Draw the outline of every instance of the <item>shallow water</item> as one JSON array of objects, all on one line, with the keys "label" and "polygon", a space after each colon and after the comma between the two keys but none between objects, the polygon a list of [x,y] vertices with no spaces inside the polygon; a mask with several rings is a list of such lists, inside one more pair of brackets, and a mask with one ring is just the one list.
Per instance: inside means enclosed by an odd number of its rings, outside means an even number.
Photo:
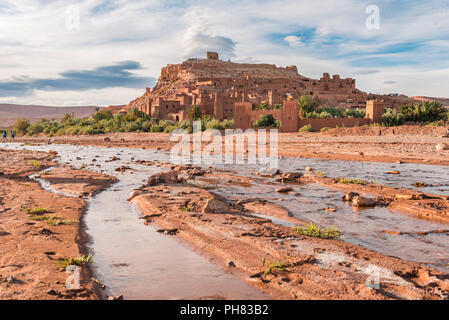
[{"label": "shallow water", "polygon": [[[108,294],[124,294],[125,298],[146,299],[195,299],[203,297],[218,296],[229,298],[257,299],[264,297],[252,287],[219,269],[204,258],[181,245],[174,239],[158,233],[151,227],[145,226],[135,210],[126,200],[130,192],[145,183],[149,175],[167,169],[136,164],[131,160],[159,161],[169,163],[169,154],[165,152],[139,149],[124,149],[63,145],[26,146],[18,144],[0,144],[0,148],[39,150],[57,150],[60,155],[60,162],[79,168],[87,165],[88,169],[116,176],[120,181],[111,188],[88,200],[88,209],[84,219],[91,240],[88,246],[94,254],[94,271],[97,278],[108,286]],[[259,182],[248,188],[236,186],[214,189],[213,192],[232,198],[246,198],[257,197],[272,201],[287,208],[298,218],[327,226],[336,226],[345,233],[345,240],[381,253],[412,261],[425,263],[449,273],[449,234],[436,234],[417,236],[385,234],[383,230],[397,230],[409,232],[449,229],[449,224],[432,222],[418,219],[380,207],[362,210],[356,210],[341,201],[342,192],[317,185],[294,185],[295,192],[288,194],[280,194],[273,192],[277,187],[268,179],[263,179],[253,175],[260,167],[253,165],[240,166],[230,165],[220,167],[238,171],[238,174],[252,178]],[[422,191],[444,194],[449,194],[447,167],[414,164],[368,163],[290,158],[280,159],[280,167],[283,172],[302,170],[308,165],[325,172],[328,176],[358,178],[399,187],[412,188],[413,183],[421,181],[434,185]],[[123,165],[131,166],[136,172],[116,172],[115,168]],[[389,170],[399,170],[401,175],[384,175]],[[121,161],[105,162],[112,156],[120,157]],[[337,208],[337,212],[325,212],[326,207]]]},{"label": "shallow water", "polygon": [[[124,294],[125,299],[203,299],[211,298],[242,299],[267,299],[265,295],[236,277],[222,270],[200,255],[182,245],[174,239],[159,233],[151,227],[147,226],[139,219],[137,210],[127,200],[130,192],[144,184],[149,176],[164,169],[130,163],[132,157],[141,160],[149,160],[164,159],[165,156],[151,151],[145,152],[145,156],[138,158],[139,150],[99,149],[95,148],[58,145],[33,147],[27,145],[25,149],[47,151],[51,149],[60,152],[60,164],[67,164],[80,169],[84,164],[88,164],[91,171],[103,171],[118,178],[119,182],[101,193],[87,200],[88,207],[84,219],[89,240],[87,246],[95,262],[92,266],[95,277],[107,286],[103,296]],[[121,165],[128,165],[137,171],[120,173],[114,170]],[[56,192],[45,180],[33,177],[47,190]],[[120,161],[106,162],[112,155],[123,159]],[[18,145],[7,145],[11,149],[23,149]],[[90,162],[95,158],[97,162]],[[63,195],[71,195],[58,192]],[[4,144],[0,148],[5,148]]]}]

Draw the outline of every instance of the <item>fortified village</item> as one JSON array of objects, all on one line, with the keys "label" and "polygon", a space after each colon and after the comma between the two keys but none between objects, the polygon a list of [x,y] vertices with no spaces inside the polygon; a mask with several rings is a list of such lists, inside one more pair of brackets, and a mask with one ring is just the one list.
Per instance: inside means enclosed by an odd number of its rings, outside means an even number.
[{"label": "fortified village", "polygon": [[[181,121],[185,119],[188,108],[192,105],[200,105],[204,114],[212,116],[220,120],[234,119],[236,128],[247,129],[261,114],[272,114],[274,118],[281,121],[281,132],[294,132],[303,125],[310,124],[315,129],[340,125],[348,127],[366,124],[379,121],[385,107],[396,107],[411,100],[404,96],[382,96],[366,93],[357,89],[355,79],[349,78],[343,79],[338,75],[331,76],[326,72],[320,80],[308,78],[299,74],[296,66],[279,67],[271,64],[244,64],[220,60],[217,52],[207,52],[205,59],[190,59],[180,64],[170,64],[161,69],[161,74],[154,89],[147,88],[144,94],[131,102],[121,110],[125,111],[134,108],[162,120]],[[320,107],[354,108],[367,107],[367,117],[363,119],[299,119],[297,105],[294,99],[305,95],[313,96]],[[264,103],[270,106],[270,110],[254,110],[256,105]]]}]

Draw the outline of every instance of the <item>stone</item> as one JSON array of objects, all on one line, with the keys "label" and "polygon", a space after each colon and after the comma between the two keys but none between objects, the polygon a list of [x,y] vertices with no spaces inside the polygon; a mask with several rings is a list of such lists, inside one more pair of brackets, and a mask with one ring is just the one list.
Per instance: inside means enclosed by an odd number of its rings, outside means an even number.
[{"label": "stone", "polygon": [[108,300],[124,300],[123,295],[120,295],[116,296],[110,296],[109,295]]},{"label": "stone", "polygon": [[283,173],[279,179],[276,180],[283,183],[288,182],[297,182],[303,175],[302,173],[298,172],[290,172],[288,173]]},{"label": "stone", "polygon": [[305,168],[305,172],[310,173],[314,172],[314,169],[312,167],[308,166]]},{"label": "stone", "polygon": [[440,143],[442,144],[437,144],[436,147],[436,151],[439,152],[446,150],[449,150],[449,145],[444,143]]},{"label": "stone", "polygon": [[355,197],[359,196],[359,194],[354,192],[348,192],[350,193],[346,193],[342,198],[342,200],[348,202],[352,202]]},{"label": "stone", "polygon": [[385,174],[399,175],[401,173],[399,171],[393,170],[394,171],[385,172]]},{"label": "stone", "polygon": [[294,189],[290,187],[281,187],[277,189],[276,188],[275,192],[280,193],[286,193],[294,191]]},{"label": "stone", "polygon": [[53,155],[58,155],[58,152],[54,150],[50,150],[49,153]]},{"label": "stone", "polygon": [[278,174],[279,174],[279,170],[275,168],[261,168],[256,174],[256,175],[264,177],[273,177]]},{"label": "stone", "polygon": [[141,190],[133,190],[130,194],[127,200],[128,201],[130,201],[136,197],[143,194],[143,191]]},{"label": "stone", "polygon": [[103,140],[103,142],[111,142],[111,139],[108,137],[104,137]]},{"label": "stone", "polygon": [[374,207],[376,204],[376,200],[359,196],[355,196],[353,199],[352,203],[353,207]]},{"label": "stone", "polygon": [[231,211],[230,207],[227,204],[220,200],[213,198],[209,198],[211,199],[208,199],[205,205],[202,210],[202,213],[230,213]]},{"label": "stone", "polygon": [[180,172],[175,170],[172,170],[160,173],[159,173],[149,177],[147,184],[147,186],[152,186],[163,183],[175,183],[180,182],[179,177],[178,179],[179,173]]}]

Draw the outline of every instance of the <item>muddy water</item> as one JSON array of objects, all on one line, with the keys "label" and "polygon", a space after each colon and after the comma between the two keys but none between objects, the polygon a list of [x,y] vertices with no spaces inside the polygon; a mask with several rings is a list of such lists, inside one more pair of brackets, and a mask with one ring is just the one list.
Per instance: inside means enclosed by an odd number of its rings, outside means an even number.
[{"label": "muddy water", "polygon": [[[87,231],[91,238],[90,249],[94,252],[96,276],[108,285],[109,294],[124,294],[126,298],[144,299],[185,298],[193,299],[211,296],[222,296],[228,298],[260,298],[261,294],[232,276],[217,269],[205,259],[182,246],[170,237],[161,235],[151,228],[144,225],[126,200],[130,191],[142,185],[150,175],[165,169],[153,166],[136,165],[131,159],[169,162],[169,154],[150,150],[103,148],[67,145],[31,146],[0,144],[0,148],[9,148],[39,150],[57,150],[61,156],[59,161],[79,168],[83,167],[116,176],[119,180],[113,187],[89,200],[89,207],[85,219]],[[342,192],[315,185],[294,186],[296,191],[287,195],[274,193],[276,186],[268,179],[257,178],[254,174],[260,168],[256,166],[224,166],[259,182],[248,188],[240,187],[216,188],[214,192],[236,199],[257,197],[272,201],[287,208],[298,218],[327,226],[334,225],[345,232],[345,241],[364,246],[375,251],[407,260],[426,263],[449,273],[449,236],[445,234],[435,234],[423,236],[414,236],[385,234],[383,230],[397,230],[409,232],[449,229],[449,224],[433,223],[390,211],[384,208],[376,208],[358,211],[340,201]],[[325,172],[328,176],[358,178],[399,187],[413,188],[412,184],[418,181],[433,185],[423,191],[449,195],[448,178],[448,168],[428,165],[377,163],[367,163],[288,158],[280,161],[281,171],[302,171],[307,164]],[[114,169],[123,165],[132,167],[136,172],[117,173]],[[398,170],[402,174],[392,176],[384,173],[391,170]],[[112,156],[120,157],[120,161],[106,162]],[[336,208],[338,212],[327,212],[323,210],[328,207]]]},{"label": "muddy water", "polygon": [[[261,180],[249,188],[237,186],[213,189],[212,191],[230,198],[240,199],[244,197],[265,199],[282,206],[289,210],[296,217],[307,222],[311,222],[325,226],[337,226],[339,230],[344,231],[344,240],[384,254],[398,257],[410,261],[425,263],[443,271],[449,272],[449,234],[409,235],[397,235],[385,233],[384,230],[413,232],[449,229],[449,224],[439,223],[418,219],[380,207],[365,209],[357,209],[341,201],[342,192],[326,188],[316,184],[302,185],[292,185],[294,192],[287,194],[278,194],[273,191],[279,186],[265,183]],[[290,223],[265,216],[277,223],[291,225]],[[326,208],[336,208],[336,212],[325,211]]]},{"label": "muddy water", "polygon": [[[182,245],[174,239],[158,233],[156,229],[144,225],[142,220],[139,220],[137,210],[126,200],[130,192],[144,183],[149,176],[165,169],[133,164],[130,159],[134,157],[139,160],[168,160],[166,155],[147,151],[142,154],[137,150],[95,149],[97,148],[52,145],[35,147],[26,146],[26,149],[47,151],[51,149],[58,151],[60,155],[59,162],[78,168],[86,167],[90,170],[116,176],[120,181],[109,189],[88,200],[88,206],[84,221],[89,239],[88,247],[95,262],[92,266],[95,277],[107,286],[103,296],[124,294],[125,299],[203,299],[214,298],[237,299],[267,299],[265,295],[234,276],[220,269],[205,258]],[[123,165],[131,166],[136,172],[116,173],[115,168]],[[34,177],[42,187],[52,192],[56,192],[47,181]],[[119,157],[122,161],[106,162],[112,156]],[[25,147],[17,145],[7,145],[11,149],[20,149]],[[97,162],[91,162],[95,158]],[[68,196],[72,195],[59,193]],[[4,144],[0,148],[5,148]]]}]

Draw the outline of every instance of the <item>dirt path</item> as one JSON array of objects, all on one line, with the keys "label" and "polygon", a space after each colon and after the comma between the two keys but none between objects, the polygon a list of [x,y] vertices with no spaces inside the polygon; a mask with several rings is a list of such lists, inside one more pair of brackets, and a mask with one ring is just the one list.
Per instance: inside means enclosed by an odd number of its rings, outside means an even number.
[{"label": "dirt path", "polygon": [[87,238],[82,229],[82,215],[86,204],[82,197],[87,196],[114,182],[114,178],[95,173],[74,170],[70,168],[58,168],[48,175],[50,181],[57,182],[58,190],[82,196],[71,197],[56,194],[42,189],[39,183],[27,177],[32,174],[55,165],[54,154],[28,151],[10,151],[0,150],[0,188],[0,263],[0,299],[98,299],[97,288],[90,275],[87,265],[80,266],[80,290],[69,290],[64,286],[68,275],[63,268],[58,268],[57,262],[86,254],[84,244]]}]

